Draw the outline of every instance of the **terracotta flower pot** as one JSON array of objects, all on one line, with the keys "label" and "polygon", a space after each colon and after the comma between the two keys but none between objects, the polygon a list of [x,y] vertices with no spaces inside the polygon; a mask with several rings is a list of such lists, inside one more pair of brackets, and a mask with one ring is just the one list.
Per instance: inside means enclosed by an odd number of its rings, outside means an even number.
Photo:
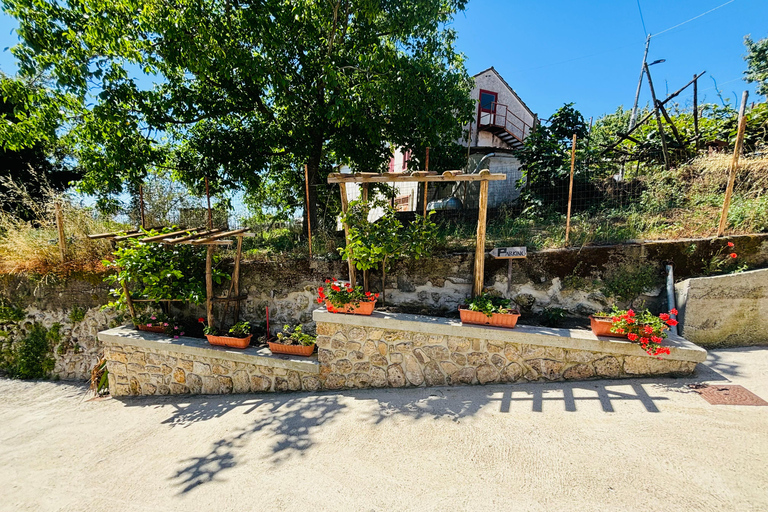
[{"label": "terracotta flower pot", "polygon": [[138,330],[143,331],[157,333],[164,333],[165,331],[165,327],[152,325],[153,326],[148,326],[145,324],[138,324],[136,326]]},{"label": "terracotta flower pot", "polygon": [[325,303],[328,311],[332,313],[340,313],[362,315],[371,315],[374,309],[375,304],[375,300],[367,302],[360,302],[356,307],[352,304],[348,304],[342,307],[336,308],[327,299]]},{"label": "terracotta flower pot", "polygon": [[205,335],[207,339],[211,345],[222,346],[233,348],[244,349],[248,347],[251,341],[252,335],[242,338],[233,337],[225,336]]},{"label": "terracotta flower pot", "polygon": [[285,354],[305,356],[311,356],[314,351],[315,345],[287,345],[268,341],[268,345],[271,352],[277,354]]},{"label": "terracotta flower pot", "polygon": [[493,326],[509,328],[514,328],[521,314],[515,310],[507,314],[494,313],[489,317],[483,313],[478,311],[473,311],[464,306],[459,306],[459,312],[462,323]]},{"label": "terracotta flower pot", "polygon": [[620,334],[611,332],[612,325],[612,321],[611,317],[596,317],[590,314],[590,323],[592,332],[597,336],[605,336],[612,337],[627,338],[626,334]]}]

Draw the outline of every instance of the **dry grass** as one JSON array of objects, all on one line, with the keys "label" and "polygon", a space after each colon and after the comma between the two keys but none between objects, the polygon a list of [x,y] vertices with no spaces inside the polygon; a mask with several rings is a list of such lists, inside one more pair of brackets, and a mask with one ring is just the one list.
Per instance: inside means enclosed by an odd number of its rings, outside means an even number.
[{"label": "dry grass", "polygon": [[[86,235],[126,228],[122,225],[96,215],[92,210],[74,204],[70,198],[47,191],[43,201],[33,200],[21,185],[8,184],[16,188],[16,193],[22,195],[34,214],[35,220],[30,222],[18,218],[6,212],[0,211],[0,273],[68,273],[74,271],[104,271],[101,260],[112,252],[110,242],[103,240],[89,240]],[[58,231],[55,219],[55,205],[57,201],[61,204],[66,243],[66,261],[62,264],[58,242]]]},{"label": "dry grass", "polygon": [[[711,156],[700,156],[693,160],[686,168],[696,176],[692,182],[692,187],[702,191],[713,192],[724,191],[727,186],[728,176],[728,171],[732,158],[732,154],[719,153]],[[763,196],[768,190],[768,153],[760,156],[747,156],[740,158],[734,186],[734,190],[738,191],[739,195],[745,198],[757,198]]]}]

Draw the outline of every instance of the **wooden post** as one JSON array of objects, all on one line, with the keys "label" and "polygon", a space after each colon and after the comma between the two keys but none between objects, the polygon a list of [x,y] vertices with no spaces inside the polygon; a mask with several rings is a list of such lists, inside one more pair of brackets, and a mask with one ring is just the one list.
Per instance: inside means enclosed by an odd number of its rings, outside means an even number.
[{"label": "wooden post", "polygon": [[208,177],[206,175],[205,180],[205,187],[207,202],[208,229],[213,229],[212,216],[210,200],[209,183]]},{"label": "wooden post", "polygon": [[[240,261],[241,259],[243,235],[237,237],[237,246],[235,264],[232,280],[233,280],[233,292],[235,297],[240,298],[240,288],[239,284],[240,276]],[[240,307],[241,305],[239,298],[235,303],[235,309],[234,314],[236,324],[239,320]]]},{"label": "wooden post", "polygon": [[[486,232],[488,189],[489,187],[487,179],[480,182],[479,208],[478,217],[476,248],[474,267],[474,276],[473,297],[482,294],[484,279],[485,244]],[[486,172],[490,172],[485,170],[480,173]]]},{"label": "wooden post", "polygon": [[143,185],[139,184],[139,198],[140,214],[140,218],[141,228],[143,229],[146,227],[145,216],[144,200],[143,191]]},{"label": "wooden post", "polygon": [[660,106],[656,98],[655,91],[647,63],[644,64],[644,65],[647,78],[649,83],[649,87],[651,92],[654,110],[657,121],[657,123],[662,144],[663,153],[664,157],[665,167],[668,171],[670,169],[670,165],[667,147],[662,124],[660,110]]},{"label": "wooden post", "polygon": [[729,179],[727,187],[722,211],[717,236],[719,237],[723,235],[726,226],[729,207],[733,190],[738,164],[743,142],[746,123],[745,109],[748,97],[748,91],[744,91],[739,112],[739,116],[737,137],[733,155],[729,171]]},{"label": "wooden post", "polygon": [[123,281],[121,285],[126,301],[126,305],[128,309],[131,316],[132,320],[136,320],[136,315],[134,306],[132,298],[128,289],[127,284]]},{"label": "wooden post", "polygon": [[697,84],[698,76],[694,74],[693,85],[693,116],[695,139],[695,146],[698,151],[700,145],[699,134],[698,111],[698,91]]},{"label": "wooden post", "polygon": [[208,245],[206,255],[206,267],[205,271],[206,293],[206,311],[208,326],[212,327],[214,326],[213,311],[213,291],[212,268],[214,245]]},{"label": "wooden post", "polygon": [[64,229],[64,224],[60,201],[55,201],[55,217],[58,233],[58,241],[60,253],[61,262],[64,263],[66,259],[66,243]]},{"label": "wooden post", "polygon": [[573,185],[574,178],[575,158],[575,154],[577,135],[578,134],[574,133],[573,138],[571,154],[571,164],[570,173],[569,192],[567,210],[567,216],[565,238],[566,247],[569,241],[570,224],[571,216],[572,203]]},{"label": "wooden post", "polygon": [[309,190],[308,169],[307,163],[304,165],[305,175],[306,206],[307,227],[308,233],[309,255],[310,261],[312,258],[312,238],[310,218]]},{"label": "wooden post", "polygon": [[[339,183],[341,199],[342,212],[346,215],[348,208],[348,200],[346,188],[346,184],[342,182]],[[353,287],[356,283],[355,266],[354,262],[351,256],[348,258],[349,280]],[[349,228],[346,222],[344,223],[345,239],[345,243],[349,245]]]}]

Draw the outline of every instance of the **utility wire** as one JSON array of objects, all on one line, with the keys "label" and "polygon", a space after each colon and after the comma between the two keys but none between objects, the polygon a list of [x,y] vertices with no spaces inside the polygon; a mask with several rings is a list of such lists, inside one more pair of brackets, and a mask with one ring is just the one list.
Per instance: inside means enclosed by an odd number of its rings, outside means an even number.
[{"label": "utility wire", "polygon": [[[654,37],[675,29],[679,27],[697,19],[706,15],[727,5],[734,2],[736,0],[730,0],[716,7],[698,15],[685,21],[674,26],[668,28],[656,34],[653,34]],[[638,1],[639,6],[639,0]]]},{"label": "utility wire", "polygon": [[642,25],[643,26],[644,36],[648,36],[648,32],[645,24],[643,15],[640,3],[640,0],[637,0],[637,4]]}]

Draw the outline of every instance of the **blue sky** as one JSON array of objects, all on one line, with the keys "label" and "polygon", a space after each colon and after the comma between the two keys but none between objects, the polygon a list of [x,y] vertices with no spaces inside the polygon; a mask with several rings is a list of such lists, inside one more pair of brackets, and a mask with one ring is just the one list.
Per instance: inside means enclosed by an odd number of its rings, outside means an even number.
[{"label": "blue sky", "polygon": [[[638,0],[541,1],[499,0],[469,0],[466,11],[458,14],[452,26],[458,33],[458,50],[465,54],[467,69],[472,75],[493,65],[535,113],[545,118],[565,102],[574,102],[587,118],[614,111],[619,104],[631,109],[639,74],[645,35],[638,8]],[[665,58],[665,63],[653,66],[651,70],[658,96],[674,91],[692,78],[693,74],[706,70],[707,74],[700,81],[700,101],[719,102],[712,79],[714,77],[725,98],[734,103],[744,89],[750,90],[750,99],[755,101],[754,88],[741,79],[745,70],[743,36],[750,33],[754,39],[768,37],[768,0],[734,0],[706,15],[663,33],[667,29],[724,4],[728,0],[639,0],[647,32],[660,35],[652,38],[648,61]],[[15,20],[0,13],[0,49],[16,44]],[[11,75],[16,69],[9,51],[0,53],[0,69]],[[641,105],[649,100],[648,86],[643,83]],[[691,104],[691,92],[680,97],[681,104]]]}]

